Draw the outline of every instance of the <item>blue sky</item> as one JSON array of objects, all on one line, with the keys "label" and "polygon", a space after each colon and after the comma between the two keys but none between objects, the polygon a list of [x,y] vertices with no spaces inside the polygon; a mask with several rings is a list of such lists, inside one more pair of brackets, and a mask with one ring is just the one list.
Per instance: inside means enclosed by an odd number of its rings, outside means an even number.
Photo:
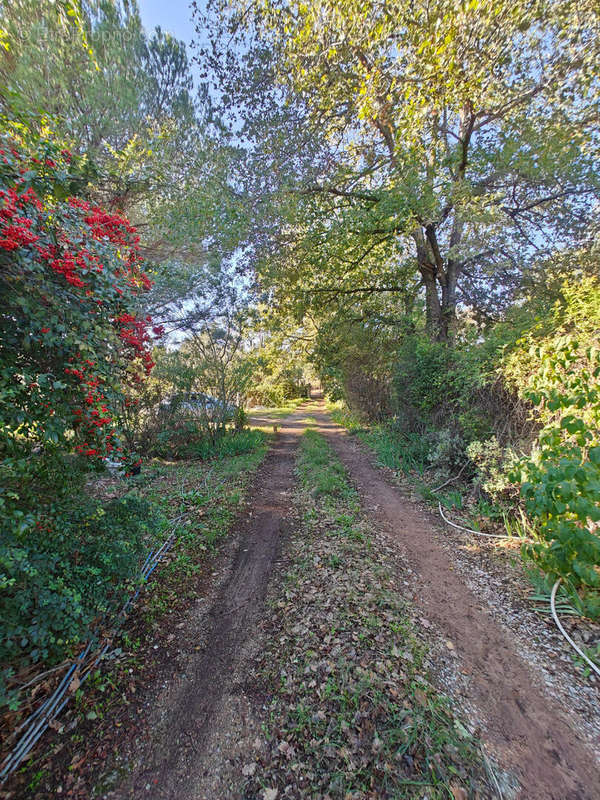
[{"label": "blue sky", "polygon": [[[192,19],[192,10],[190,6],[190,0],[138,0],[138,6],[140,11],[142,22],[147,32],[151,33],[158,25],[165,31],[170,33],[180,40],[184,41],[188,48],[188,56],[191,60],[195,52],[190,47],[191,39],[198,39]],[[200,82],[198,75],[199,71],[197,63],[191,62],[191,73],[197,88]],[[203,9],[203,2],[198,2],[198,8]]]},{"label": "blue sky", "polygon": [[194,26],[191,20],[192,14],[189,0],[137,0],[144,26],[150,33],[158,24],[164,30],[183,40],[188,46],[194,35]]}]

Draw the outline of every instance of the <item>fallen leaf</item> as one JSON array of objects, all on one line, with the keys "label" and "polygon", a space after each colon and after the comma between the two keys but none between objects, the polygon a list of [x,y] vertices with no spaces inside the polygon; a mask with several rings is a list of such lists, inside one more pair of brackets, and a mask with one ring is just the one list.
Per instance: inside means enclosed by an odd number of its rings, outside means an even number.
[{"label": "fallen leaf", "polygon": [[421,690],[420,689],[416,689],[414,695],[415,693],[415,698],[419,704],[423,706],[427,705],[427,697],[425,693]]},{"label": "fallen leaf", "polygon": [[279,794],[278,789],[274,788],[266,788],[263,792],[263,800],[276,800]]},{"label": "fallen leaf", "polygon": [[464,788],[456,784],[451,784],[450,787],[454,800],[468,800],[468,794]]},{"label": "fallen leaf", "polygon": [[254,775],[257,767],[257,765],[254,761],[250,763],[246,764],[242,767],[242,774],[248,777]]},{"label": "fallen leaf", "polygon": [[278,750],[284,755],[289,758],[290,756],[290,751],[294,752],[293,751],[293,749],[287,741],[282,741],[278,746]]}]

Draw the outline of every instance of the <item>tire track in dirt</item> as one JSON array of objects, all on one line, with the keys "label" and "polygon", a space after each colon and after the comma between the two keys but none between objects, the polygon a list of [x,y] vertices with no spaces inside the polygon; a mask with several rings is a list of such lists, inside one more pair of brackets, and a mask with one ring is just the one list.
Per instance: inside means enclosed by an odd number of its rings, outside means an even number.
[{"label": "tire track in dirt", "polygon": [[591,752],[575,728],[576,721],[566,717],[554,701],[543,693],[539,676],[522,660],[508,632],[451,568],[445,548],[436,542],[436,534],[418,509],[387,481],[384,472],[373,465],[373,458],[324,412],[311,410],[311,415],[317,419],[318,429],[328,440],[358,488],[364,511],[401,546],[400,554],[418,574],[421,591],[414,603],[454,644],[463,669],[469,673],[469,699],[478,710],[484,723],[483,739],[502,767],[511,770],[520,780],[522,800],[598,800],[600,796],[600,771]]},{"label": "tire track in dirt", "polygon": [[237,543],[230,574],[221,587],[208,615],[206,645],[187,669],[185,679],[172,687],[157,701],[157,708],[148,723],[150,737],[129,776],[118,790],[110,793],[111,798],[149,798],[153,800],[181,800],[198,797],[195,790],[199,763],[220,711],[220,705],[230,692],[236,669],[242,660],[246,643],[260,622],[269,579],[278,557],[281,537],[290,505],[289,493],[293,487],[295,455],[300,436],[306,426],[301,423],[306,414],[301,407],[281,424],[281,430],[248,492],[250,516],[247,512],[235,523],[230,535]]}]

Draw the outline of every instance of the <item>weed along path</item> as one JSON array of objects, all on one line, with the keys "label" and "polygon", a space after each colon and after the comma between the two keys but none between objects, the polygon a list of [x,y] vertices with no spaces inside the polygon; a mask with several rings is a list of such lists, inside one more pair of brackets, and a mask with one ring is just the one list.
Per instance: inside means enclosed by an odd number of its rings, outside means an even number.
[{"label": "weed along path", "polygon": [[348,470],[371,520],[397,545],[399,553],[414,572],[415,605],[429,627],[446,640],[449,657],[466,682],[468,704],[479,719],[486,748],[502,769],[515,776],[520,786],[504,796],[516,796],[529,800],[592,800],[600,797],[600,768],[577,729],[578,714],[558,706],[541,688],[541,676],[521,658],[515,642],[505,627],[493,617],[493,609],[473,593],[449,561],[448,551],[439,540],[439,531],[423,517],[423,513],[394,486],[387,482],[385,474],[374,463],[374,457],[329,418],[322,408],[309,412],[316,418],[318,427]]}]

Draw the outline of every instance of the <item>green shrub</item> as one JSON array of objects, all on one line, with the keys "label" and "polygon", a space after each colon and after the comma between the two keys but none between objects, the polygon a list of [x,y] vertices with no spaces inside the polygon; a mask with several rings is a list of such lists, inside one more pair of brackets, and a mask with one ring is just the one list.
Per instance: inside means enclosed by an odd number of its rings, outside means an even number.
[{"label": "green shrub", "polygon": [[0,610],[4,634],[0,643],[0,660],[3,666],[0,682],[0,705],[10,701],[10,675],[39,661],[48,664],[59,662],[72,653],[77,644],[107,613],[118,608],[132,590],[145,554],[162,529],[163,521],[146,502],[132,495],[104,504],[70,495],[57,502],[28,530],[9,529],[5,531],[0,546]]},{"label": "green shrub", "polygon": [[171,414],[165,421],[165,427],[155,433],[151,442],[148,447],[148,454],[168,460],[190,459],[196,457],[196,449],[209,439],[195,421],[180,415]]},{"label": "green shrub", "polygon": [[600,538],[597,524],[600,520],[600,447],[589,448],[586,457],[583,452],[588,439],[582,431],[583,447],[561,445],[555,438],[543,438],[542,448],[536,460],[523,464],[522,476],[524,480],[522,491],[528,512],[538,520],[544,541],[525,546],[525,554],[553,578],[563,578],[571,589],[578,592],[579,608],[591,618],[600,618]]},{"label": "green shrub", "polygon": [[594,279],[586,278],[577,283],[564,284],[563,297],[550,312],[555,324],[553,333],[541,335],[536,329],[523,338],[518,348],[507,357],[504,366],[508,379],[512,380],[520,394],[529,398],[542,425],[537,446],[531,456],[523,460],[513,475],[523,482],[522,490],[528,512],[538,521],[543,541],[526,548],[526,555],[553,578],[562,577],[574,593],[581,609],[591,617],[600,617],[600,537],[597,530],[600,517],[600,287]]},{"label": "green shrub", "polygon": [[484,383],[477,350],[470,341],[462,342],[457,346],[431,340],[424,335],[414,335],[404,338],[399,349],[394,380],[394,386],[399,416],[406,416],[413,430],[429,427],[432,423],[448,427],[449,417],[457,421],[458,413],[471,411],[473,393]]},{"label": "green shrub", "polygon": [[466,454],[476,468],[476,480],[483,490],[494,502],[513,504],[518,501],[519,493],[519,486],[511,477],[511,473],[519,459],[512,447],[502,447],[495,435],[483,441],[477,440],[471,442],[467,447]]},{"label": "green shrub", "polygon": [[330,413],[333,420],[338,424],[346,428],[351,433],[358,433],[366,429],[363,421],[354,413],[348,408],[344,400],[340,399],[335,400],[328,399],[327,404],[327,408]]},{"label": "green shrub", "polygon": [[445,473],[450,473],[455,469],[461,467],[465,461],[465,451],[466,443],[460,431],[455,431],[445,428],[443,428],[430,435],[429,439],[431,443],[427,456],[427,459],[431,467]]},{"label": "green shrub", "polygon": [[246,410],[241,406],[237,406],[234,413],[233,419],[233,423],[236,430],[239,431],[243,430],[248,424],[248,416]]},{"label": "green shrub", "polygon": [[395,430],[392,422],[388,425],[375,427],[362,436],[366,442],[377,454],[379,462],[391,469],[405,473],[415,472],[422,474],[427,465],[427,457],[430,446],[430,439],[425,435]]},{"label": "green shrub", "polygon": [[284,404],[285,399],[283,387],[279,384],[266,379],[253,387],[249,394],[252,404],[278,407]]},{"label": "green shrub", "polygon": [[63,658],[87,629],[126,589],[123,582],[136,574],[148,512],[127,501],[106,506],[82,499],[81,485],[86,473],[103,471],[105,456],[125,466],[139,463],[123,437],[124,406],[129,402],[131,385],[142,384],[153,366],[150,350],[150,317],[138,316],[141,296],[152,284],[143,271],[138,236],[126,218],[91,204],[84,196],[90,176],[88,161],[70,153],[53,134],[37,134],[34,126],[2,119],[0,178],[0,440],[0,610],[2,617],[0,700],[6,700],[6,682],[12,672],[37,662]]}]

